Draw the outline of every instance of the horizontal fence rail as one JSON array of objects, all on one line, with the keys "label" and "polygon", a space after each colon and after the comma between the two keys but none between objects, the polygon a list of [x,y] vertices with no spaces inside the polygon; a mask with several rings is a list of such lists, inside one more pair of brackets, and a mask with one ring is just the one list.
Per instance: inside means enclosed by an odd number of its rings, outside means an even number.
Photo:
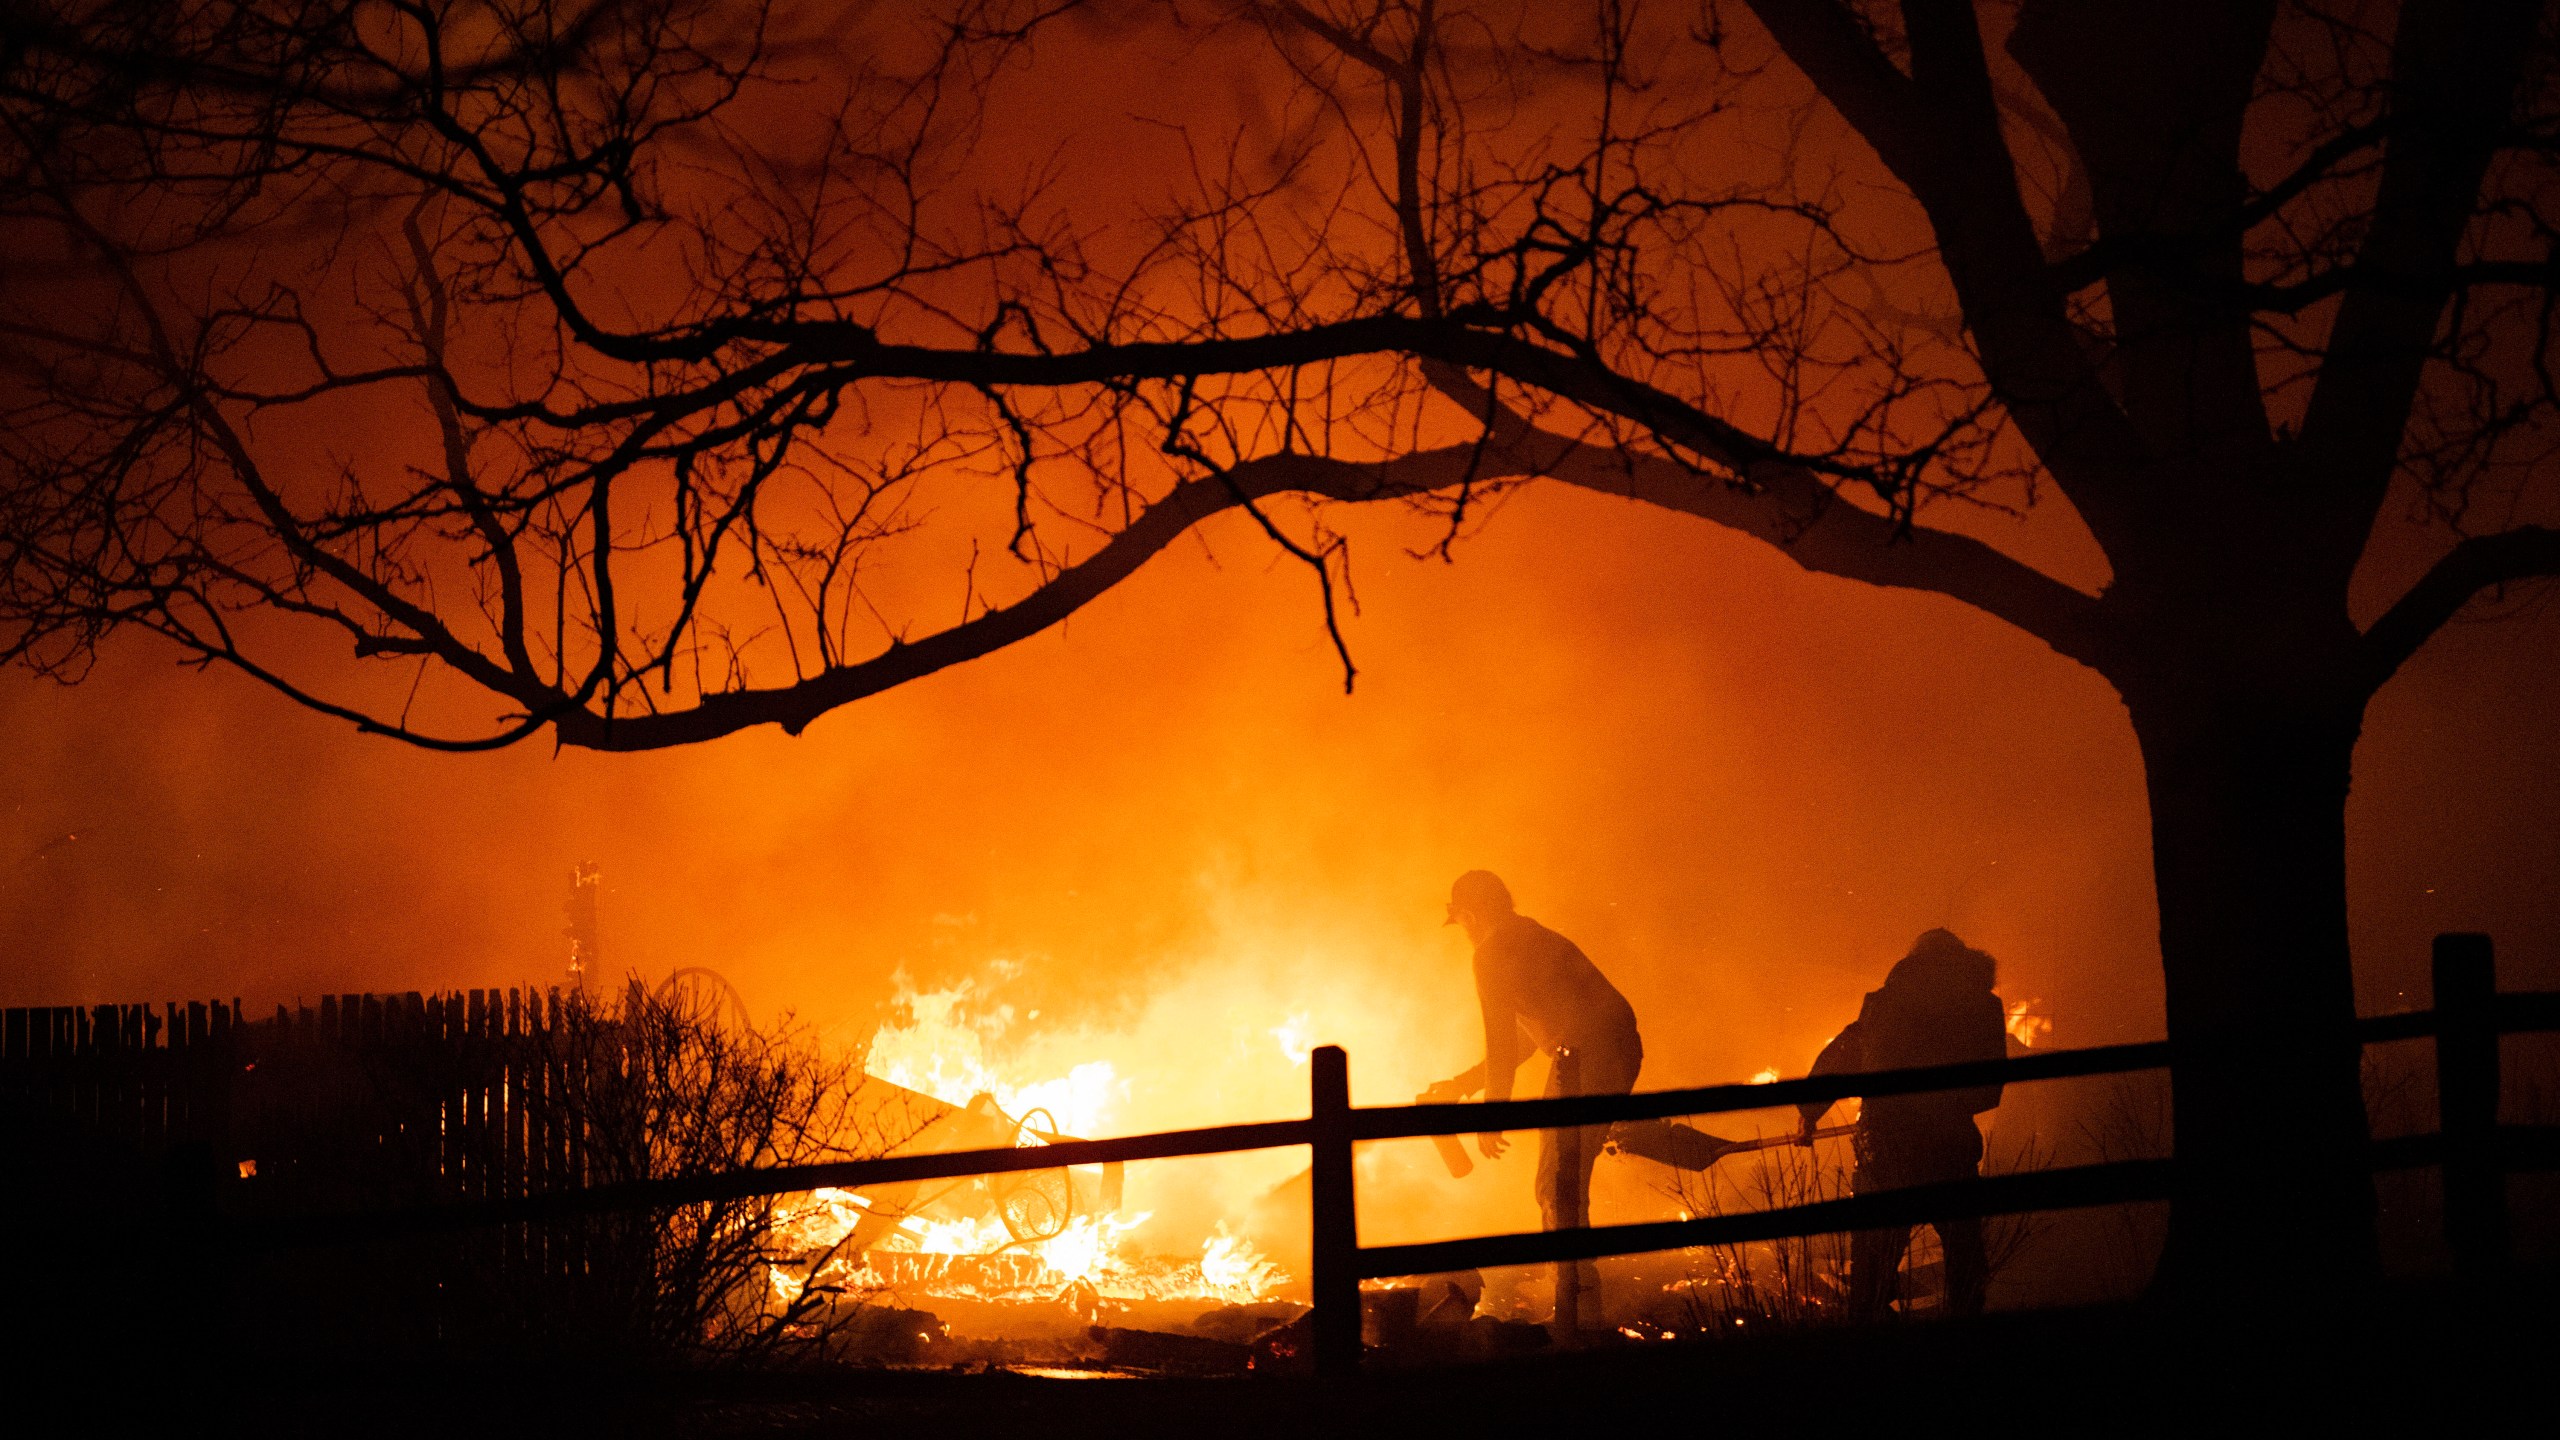
[{"label": "horizontal fence rail", "polygon": [[1782,1208],[1676,1221],[1651,1222],[1358,1248],[1356,1265],[1362,1279],[1604,1258],[1608,1256],[1929,1223],[1938,1220],[2160,1200],[2167,1195],[2174,1162],[2156,1159],[2073,1167],[1876,1192]]},{"label": "horizontal fence rail", "polygon": [[2168,1065],[2171,1051],[2167,1042],[2145,1042],[1931,1067],[1614,1095],[1356,1108],[1352,1112],[1353,1138],[1365,1141],[1498,1131],[1541,1130],[1683,1116],[1784,1108],[1800,1104],[2127,1072]]},{"label": "horizontal fence rail", "polygon": [[[1358,1365],[1360,1280],[1498,1266],[1577,1262],[1615,1255],[1929,1223],[1937,1220],[2164,1200],[2171,1194],[2175,1159],[2124,1161],[1889,1190],[1741,1214],[1376,1246],[1358,1244],[1350,1158],[1355,1143],[1496,1131],[1552,1130],[2168,1068],[2178,1052],[2171,1042],[2142,1042],[1935,1067],[1630,1094],[1355,1108],[1348,1104],[1347,1056],[1335,1046],[1313,1052],[1309,1117],[1000,1149],[972,1149],[493,1194],[484,1190],[443,1203],[316,1213],[232,1216],[232,1234],[254,1247],[296,1248],[803,1192],[1309,1146],[1313,1161],[1314,1346],[1319,1372],[1338,1373]],[[2560,1126],[2499,1125],[2498,1037],[2560,1029],[2560,993],[2496,993],[2487,936],[2446,935],[2436,938],[2434,1009],[2358,1020],[2358,1044],[2436,1040],[2441,1132],[2372,1142],[2366,1160],[2375,1171],[2439,1165],[2446,1174],[2446,1231],[2460,1267],[2473,1272],[2505,1263],[2504,1175],[2560,1167]],[[226,1042],[253,1028],[197,1007],[156,1024],[118,1009],[11,1011],[0,1023],[0,1077],[24,1093],[49,1095],[97,1068],[74,1062],[111,1050],[147,1050],[165,1032],[170,1046]],[[514,1023],[476,993],[448,1028],[457,1037],[512,1033]],[[344,1023],[381,1026],[372,997]],[[407,1009],[431,1018],[443,1012],[411,995]],[[95,1114],[94,1086],[73,1097]],[[330,1005],[323,1029],[340,1023]]]},{"label": "horizontal fence rail", "polygon": [[561,1219],[579,1215],[658,1209],[826,1189],[856,1189],[890,1184],[1286,1148],[1310,1143],[1310,1121],[1283,1120],[1003,1149],[963,1150],[659,1178],[545,1192],[502,1201],[313,1215],[244,1218],[234,1222],[235,1232],[255,1244],[293,1246]]}]

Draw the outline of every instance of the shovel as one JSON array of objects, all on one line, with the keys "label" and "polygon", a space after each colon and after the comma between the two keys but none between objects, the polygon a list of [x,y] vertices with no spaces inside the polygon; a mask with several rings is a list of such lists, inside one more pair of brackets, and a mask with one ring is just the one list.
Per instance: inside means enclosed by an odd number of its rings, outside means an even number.
[{"label": "shovel", "polygon": [[[1794,1134],[1780,1134],[1747,1141],[1726,1141],[1714,1158],[1718,1160],[1735,1154],[1776,1149],[1796,1144],[1804,1137]],[[1859,1127],[1853,1123],[1824,1127],[1813,1131],[1810,1138],[1818,1140],[1852,1135]]]},{"label": "shovel", "polygon": [[[1741,1141],[1727,1140],[1678,1122],[1643,1121],[1616,1126],[1609,1141],[1610,1150],[1638,1156],[1677,1170],[1704,1172],[1729,1155],[1782,1148],[1800,1143],[1798,1134],[1788,1133]],[[1841,1125],[1813,1131],[1814,1139],[1832,1138],[1853,1133],[1856,1125]]]},{"label": "shovel", "polygon": [[[1636,1154],[1676,1169],[1703,1172],[1730,1155],[1782,1148],[1799,1143],[1800,1136],[1789,1133],[1742,1141],[1725,1140],[1688,1126],[1658,1122],[1641,1122],[1636,1126],[1620,1127],[1609,1142],[1610,1148]],[[1460,1136],[1446,1134],[1430,1136],[1451,1176],[1464,1179],[1473,1168]],[[1819,1140],[1851,1135],[1858,1127],[1853,1123],[1816,1129],[1811,1138]],[[1436,1086],[1417,1097],[1417,1103],[1447,1103],[1455,1098]]]}]

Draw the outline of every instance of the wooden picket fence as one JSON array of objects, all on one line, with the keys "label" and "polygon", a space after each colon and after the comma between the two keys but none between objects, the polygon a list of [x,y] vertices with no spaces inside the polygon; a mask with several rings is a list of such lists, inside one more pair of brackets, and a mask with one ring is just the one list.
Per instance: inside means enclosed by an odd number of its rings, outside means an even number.
[{"label": "wooden picket fence", "polygon": [[19,1103],[67,1119],[92,1139],[148,1152],[191,1145],[238,1169],[229,1197],[251,1214],[389,1204],[494,1200],[582,1184],[588,1179],[585,1128],[572,1121],[597,1109],[582,1097],[600,1079],[571,1048],[550,1043],[562,1023],[561,993],[522,989],[335,995],[249,1021],[235,1001],[10,1009],[0,1013],[0,1091]]},{"label": "wooden picket fence", "polygon": [[[184,1191],[235,1227],[289,1227],[316,1216],[499,1204],[613,1178],[597,1165],[598,1127],[628,1112],[613,1098],[625,1081],[612,1046],[573,1043],[560,992],[521,988],[432,993],[334,995],[249,1020],[236,1001],[0,1011],[0,1099],[19,1126],[41,1120],[56,1143],[76,1147],[55,1164],[95,1168],[101,1183],[151,1183]],[[251,1324],[321,1340],[334,1334],[381,1347],[447,1344],[463,1332],[547,1324],[599,1303],[598,1290],[626,1283],[635,1255],[626,1220],[570,1224],[498,1224],[432,1236],[390,1236],[364,1256],[362,1284],[348,1284],[344,1257],[275,1252],[234,1267],[227,1288]]]},{"label": "wooden picket fence", "polygon": [[236,1001],[90,1007],[12,1008],[0,1013],[0,1091],[31,1109],[60,1117],[100,1140],[153,1150],[190,1142],[217,1144],[229,1134],[229,1105],[239,1007]]}]

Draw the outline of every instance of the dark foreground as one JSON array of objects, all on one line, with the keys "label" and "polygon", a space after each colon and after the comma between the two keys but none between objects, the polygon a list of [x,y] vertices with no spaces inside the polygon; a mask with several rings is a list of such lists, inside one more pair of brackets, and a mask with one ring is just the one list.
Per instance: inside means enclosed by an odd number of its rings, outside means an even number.
[{"label": "dark foreground", "polygon": [[437,1435],[469,1440],[498,1435],[1067,1437],[1164,1435],[1333,1437],[1345,1434],[1582,1433],[1591,1425],[1638,1425],[1631,1435],[1779,1426],[1790,1432],[1887,1425],[1933,1434],[1955,1426],[2139,1433],[2248,1425],[2335,1426],[2351,1432],[2408,1424],[2426,1433],[2488,1421],[2501,1430],[2547,1434],[2560,1413],[2560,1314],[2550,1302],[2560,1275],[2522,1276],[2489,1294],[2444,1284],[2396,1288],[2377,1304],[2328,1308],[2323,1316],[2176,1313],[2147,1306],[2058,1311],[1692,1344],[1623,1347],[1471,1367],[1374,1374],[1332,1385],[1309,1378],[1099,1378],[920,1371],[741,1377],[565,1377],[533,1384],[476,1382],[467,1372],[405,1377],[243,1376],[200,1388],[176,1406],[195,1433]]}]

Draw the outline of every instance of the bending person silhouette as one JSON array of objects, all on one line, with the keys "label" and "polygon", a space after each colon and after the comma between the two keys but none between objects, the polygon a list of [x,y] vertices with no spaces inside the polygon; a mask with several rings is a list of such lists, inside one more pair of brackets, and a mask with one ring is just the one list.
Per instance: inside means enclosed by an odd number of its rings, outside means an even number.
[{"label": "bending person silhouette", "polygon": [[[1517,912],[1507,886],[1491,872],[1476,870],[1459,877],[1451,889],[1447,922],[1461,926],[1474,946],[1474,973],[1483,1016],[1485,1048],[1484,1062],[1426,1092],[1433,1100],[1455,1100],[1482,1091],[1488,1101],[1510,1100],[1517,1068],[1537,1051],[1560,1057],[1550,1074],[1547,1094],[1623,1095],[1634,1089],[1644,1052],[1634,1010],[1621,993],[1573,941]],[[1584,1225],[1593,1166],[1605,1143],[1681,1168],[1704,1169],[1728,1148],[1728,1143],[1679,1124],[1654,1121],[1541,1132],[1536,1194],[1546,1229]],[[1572,1330],[1599,1307],[1596,1275],[1586,1264],[1558,1267],[1557,1325]],[[1510,1142],[1499,1132],[1480,1134],[1477,1145],[1488,1159],[1502,1156]]]},{"label": "bending person silhouette", "polygon": [[[1890,970],[1883,987],[1866,995],[1858,1018],[1825,1047],[1809,1075],[1870,1072],[2000,1059],[2006,1055],[2006,1011],[1995,994],[1996,962],[1946,929],[1931,929]],[[1974,1117],[1999,1105],[2003,1087],[1995,1084],[1961,1090],[1875,1097],[1864,1101],[1855,1138],[1854,1193],[1971,1179],[1977,1175],[1984,1144]],[[1858,1231],[1851,1246],[1851,1309],[1860,1316],[1878,1316],[1895,1300],[1910,1229]],[[1967,1218],[1936,1223],[1945,1263],[1947,1310],[1954,1315],[1978,1314],[1983,1307],[1989,1276],[1980,1219]],[[1801,1105],[1801,1140],[1807,1144],[1830,1103]]]}]

